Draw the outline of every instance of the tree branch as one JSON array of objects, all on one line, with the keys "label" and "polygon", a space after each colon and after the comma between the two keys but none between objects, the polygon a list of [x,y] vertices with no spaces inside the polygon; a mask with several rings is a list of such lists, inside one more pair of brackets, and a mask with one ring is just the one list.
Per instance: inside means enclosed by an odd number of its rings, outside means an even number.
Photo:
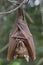
[{"label": "tree branch", "polygon": [[30,16],[29,13],[28,14],[25,10],[24,12],[26,16],[30,21],[31,23],[35,23],[34,22]]},{"label": "tree branch", "polygon": [[4,52],[8,47],[9,44],[6,44],[1,50],[0,48],[0,53]]},{"label": "tree branch", "polygon": [[11,13],[15,11],[19,8],[25,3],[29,0],[23,0],[22,4],[21,2],[20,5],[19,4],[16,8],[9,11],[4,12],[0,12],[0,15],[5,14]]},{"label": "tree branch", "polygon": [[43,61],[43,57],[42,57],[36,65],[41,65],[41,64]]}]

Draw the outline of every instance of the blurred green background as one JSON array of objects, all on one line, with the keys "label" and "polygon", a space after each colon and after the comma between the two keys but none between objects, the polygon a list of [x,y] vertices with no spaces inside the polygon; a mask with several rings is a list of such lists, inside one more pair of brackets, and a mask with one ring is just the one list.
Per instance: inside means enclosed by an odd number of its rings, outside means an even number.
[{"label": "blurred green background", "polygon": [[[6,58],[7,56],[7,49],[2,53],[0,53],[0,65],[37,65],[37,62],[38,64],[40,59],[40,62],[42,58],[42,61],[40,65],[43,65],[43,26],[41,14],[40,10],[40,6],[34,7],[32,7],[26,6],[25,9],[26,12],[30,15],[34,22],[32,24],[30,21],[26,16],[27,23],[33,36],[34,41],[36,50],[36,57],[37,57],[35,61],[33,61],[30,59],[31,60],[27,63],[24,59],[18,59],[14,61],[13,59],[11,62],[7,62]],[[8,14],[0,15],[0,49],[3,48],[7,43],[8,45],[9,38],[9,34],[12,29],[14,22],[15,24],[16,14],[15,16],[16,12],[12,12],[14,13]],[[14,8],[15,6],[11,4],[11,3],[6,0],[0,0],[0,11],[5,11],[6,9],[6,11]]]}]

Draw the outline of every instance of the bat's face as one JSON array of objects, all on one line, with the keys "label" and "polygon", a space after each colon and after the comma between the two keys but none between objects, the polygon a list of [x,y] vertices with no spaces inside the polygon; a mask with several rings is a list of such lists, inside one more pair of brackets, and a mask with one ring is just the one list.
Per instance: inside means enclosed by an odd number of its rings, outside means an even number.
[{"label": "bat's face", "polygon": [[20,40],[17,45],[15,50],[18,55],[21,55],[28,54],[27,48],[26,47],[23,42],[23,41]]},{"label": "bat's face", "polygon": [[29,56],[28,51],[25,45],[22,40],[19,40],[19,41],[16,47],[15,52],[16,55],[14,55],[14,59],[17,58],[25,58],[25,59],[28,63],[29,59]]}]

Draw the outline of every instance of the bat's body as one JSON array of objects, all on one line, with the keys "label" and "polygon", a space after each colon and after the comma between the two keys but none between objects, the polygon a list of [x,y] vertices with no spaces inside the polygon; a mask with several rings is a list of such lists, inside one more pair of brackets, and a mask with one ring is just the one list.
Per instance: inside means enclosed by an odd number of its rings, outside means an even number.
[{"label": "bat's body", "polygon": [[26,22],[26,20],[25,20],[23,11],[20,7],[18,10],[18,13],[16,23],[13,31],[10,36],[9,42],[8,53],[7,60],[10,61],[16,54],[18,58],[19,57],[25,57],[25,58],[28,62],[29,59],[29,55],[33,61],[34,60],[36,59],[35,51],[34,44],[32,36],[32,34],[31,34]]}]

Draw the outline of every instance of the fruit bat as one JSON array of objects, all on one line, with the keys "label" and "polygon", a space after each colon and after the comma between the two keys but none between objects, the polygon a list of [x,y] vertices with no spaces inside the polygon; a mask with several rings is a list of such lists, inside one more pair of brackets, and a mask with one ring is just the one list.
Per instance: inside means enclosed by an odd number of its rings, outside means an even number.
[{"label": "fruit bat", "polygon": [[9,39],[9,45],[8,49],[7,60],[9,61],[13,59],[14,57],[14,59],[19,58],[25,58],[25,59],[28,63],[29,59],[29,57],[33,60],[37,59],[36,58],[35,48],[33,38],[31,33],[26,22],[26,19],[25,18],[23,9],[20,7],[17,12],[17,15],[15,24],[13,30],[10,34]]}]

